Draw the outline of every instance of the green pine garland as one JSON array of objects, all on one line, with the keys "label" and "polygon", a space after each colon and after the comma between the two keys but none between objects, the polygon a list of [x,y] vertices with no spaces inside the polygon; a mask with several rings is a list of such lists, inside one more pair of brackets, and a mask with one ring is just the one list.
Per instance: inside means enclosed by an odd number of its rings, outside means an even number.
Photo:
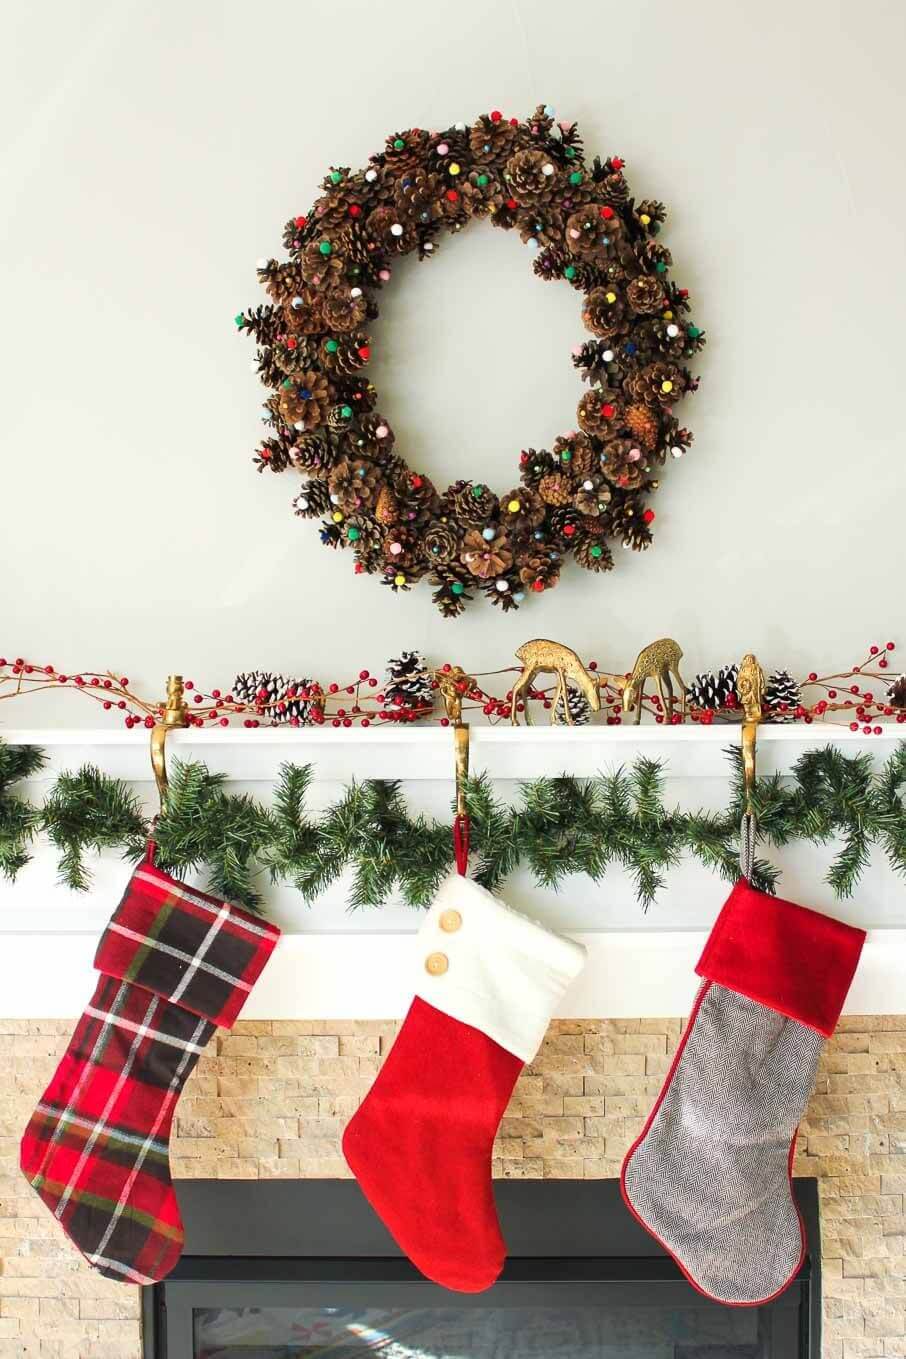
[{"label": "green pine garland", "polygon": [[[409,905],[424,907],[453,862],[451,826],[410,812],[398,781],[372,780],[351,784],[334,804],[316,815],[306,809],[313,767],[283,764],[270,805],[224,791],[224,778],[196,762],[173,763],[167,809],[154,830],[159,865],[179,876],[204,866],[212,891],[261,911],[260,879],[290,883],[311,902],[346,870],[352,870],[349,906],[377,906],[397,890]],[[731,882],[737,877],[743,790],[739,749],[730,748],[731,798],[725,812],[685,811],[664,806],[662,763],[639,757],[631,768],[590,779],[540,778],[522,783],[514,806],[497,799],[485,775],[470,781],[465,792],[472,825],[473,871],[480,882],[492,889],[520,865],[528,866],[538,884],[555,889],[568,874],[583,873],[598,881],[612,862],[631,872],[640,904],[646,909],[664,885],[666,873],[687,853]],[[906,742],[875,773],[870,754],[845,755],[833,745],[803,753],[789,778],[758,779],[754,800],[762,842],[779,847],[796,840],[840,845],[826,878],[840,898],[852,894],[874,845],[882,846],[895,873],[906,874]],[[42,750],[0,744],[0,873],[12,880],[29,860],[33,839],[44,833],[57,848],[61,881],[83,891],[91,882],[85,854],[118,848],[128,860],[139,858],[151,827],[133,790],[90,765],[59,777],[42,807],[32,805],[13,789],[45,764]],[[774,891],[779,870],[758,859],[752,881],[764,890]]]}]

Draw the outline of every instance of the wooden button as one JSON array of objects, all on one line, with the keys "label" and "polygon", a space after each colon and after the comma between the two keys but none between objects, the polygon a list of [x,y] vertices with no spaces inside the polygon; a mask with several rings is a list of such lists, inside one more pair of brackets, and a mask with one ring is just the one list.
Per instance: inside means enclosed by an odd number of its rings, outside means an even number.
[{"label": "wooden button", "polygon": [[462,917],[459,911],[455,909],[447,909],[440,914],[439,921],[440,927],[444,932],[453,933],[459,930],[462,925]]},{"label": "wooden button", "polygon": [[448,969],[449,965],[449,961],[446,955],[440,952],[435,952],[427,956],[425,963],[425,967],[428,973],[433,976],[442,976]]}]

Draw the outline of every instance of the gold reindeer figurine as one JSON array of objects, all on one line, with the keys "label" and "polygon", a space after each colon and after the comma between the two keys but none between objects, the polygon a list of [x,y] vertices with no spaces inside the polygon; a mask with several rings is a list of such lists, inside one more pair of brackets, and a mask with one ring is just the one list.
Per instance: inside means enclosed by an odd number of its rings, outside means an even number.
[{"label": "gold reindeer figurine", "polygon": [[[600,711],[600,693],[597,679],[584,665],[578,655],[566,646],[549,640],[535,639],[526,643],[516,651],[516,655],[523,664],[523,670],[512,691],[511,710],[511,724],[518,725],[517,705],[523,693],[529,690],[538,675],[543,673],[557,675],[557,686],[552,709],[552,723],[558,722],[558,704],[562,701],[567,724],[574,725],[567,698],[567,680],[571,681],[587,700],[592,711]],[[525,702],[526,725],[532,725],[529,703]]]},{"label": "gold reindeer figurine", "polygon": [[650,644],[639,653],[632,672],[628,678],[609,675],[600,677],[622,689],[622,706],[625,714],[635,705],[635,723],[640,724],[645,681],[652,677],[655,681],[657,690],[668,716],[672,718],[674,706],[674,692],[671,676],[675,677],[681,693],[681,711],[685,713],[686,699],[686,687],[677,665],[683,654],[678,644],[672,639],[664,638]]}]

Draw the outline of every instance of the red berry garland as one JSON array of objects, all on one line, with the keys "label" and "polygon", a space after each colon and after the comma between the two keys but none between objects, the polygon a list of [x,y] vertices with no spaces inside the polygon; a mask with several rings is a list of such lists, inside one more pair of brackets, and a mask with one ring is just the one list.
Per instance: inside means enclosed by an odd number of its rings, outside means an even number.
[{"label": "red berry garland", "polygon": [[[288,261],[264,260],[257,271],[272,301],[235,318],[258,343],[257,370],[270,391],[265,419],[271,430],[255,457],[259,470],[295,468],[309,477],[293,502],[297,515],[320,519],[323,544],[352,548],[358,572],[378,575],[396,593],[427,576],[435,588],[434,601],[446,616],[458,615],[477,589],[505,610],[556,585],[565,555],[594,572],[611,569],[610,538],[636,550],[649,546],[654,515],[644,500],[658,485],[653,470],[686,450],[692,438],[673,415],[675,404],[698,383],[684,363],[704,345],[704,334],[688,317],[688,294],[669,280],[670,252],[657,241],[665,213],[662,203],[631,198],[619,157],[587,162],[576,124],[554,123],[553,110],[541,106],[524,123],[495,112],[438,134],[414,128],[392,135],[362,171],[332,167],[310,212],[292,218],[284,230]],[[540,279],[566,281],[583,296],[582,320],[594,338],[574,348],[572,361],[589,385],[577,409],[577,426],[556,440],[551,450],[524,450],[519,460],[520,485],[499,496],[481,482],[459,480],[442,492],[394,451],[391,424],[376,411],[377,392],[361,371],[373,353],[366,326],[378,317],[376,294],[391,278],[395,258],[416,251],[422,260],[435,252],[441,234],[458,232],[474,217],[518,234],[534,254],[533,269]]]}]

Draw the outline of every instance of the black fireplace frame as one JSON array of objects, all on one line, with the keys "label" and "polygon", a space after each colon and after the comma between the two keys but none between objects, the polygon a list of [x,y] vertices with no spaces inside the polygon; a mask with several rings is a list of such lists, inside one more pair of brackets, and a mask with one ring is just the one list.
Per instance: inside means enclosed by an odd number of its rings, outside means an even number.
[{"label": "black fireplace frame", "polygon": [[[638,1225],[623,1205],[616,1180],[495,1180],[495,1197],[510,1253],[499,1282],[479,1296],[452,1293],[424,1279],[402,1255],[354,1182],[343,1180],[195,1180],[176,1183],[186,1231],[185,1251],[167,1281],[142,1289],[143,1359],[184,1359],[164,1349],[169,1317],[173,1336],[184,1330],[187,1307],[236,1305],[238,1288],[254,1282],[256,1301],[276,1304],[292,1285],[294,1300],[322,1306],[328,1289],[330,1302],[368,1301],[371,1291],[379,1304],[432,1307],[497,1306],[520,1299],[528,1286],[537,1305],[588,1304],[604,1289],[613,1304],[714,1305],[697,1295],[665,1252]],[[762,1310],[774,1328],[775,1359],[820,1359],[820,1238],[817,1181],[798,1178],[793,1186],[807,1231],[809,1251],[796,1280],[786,1293]]]}]

